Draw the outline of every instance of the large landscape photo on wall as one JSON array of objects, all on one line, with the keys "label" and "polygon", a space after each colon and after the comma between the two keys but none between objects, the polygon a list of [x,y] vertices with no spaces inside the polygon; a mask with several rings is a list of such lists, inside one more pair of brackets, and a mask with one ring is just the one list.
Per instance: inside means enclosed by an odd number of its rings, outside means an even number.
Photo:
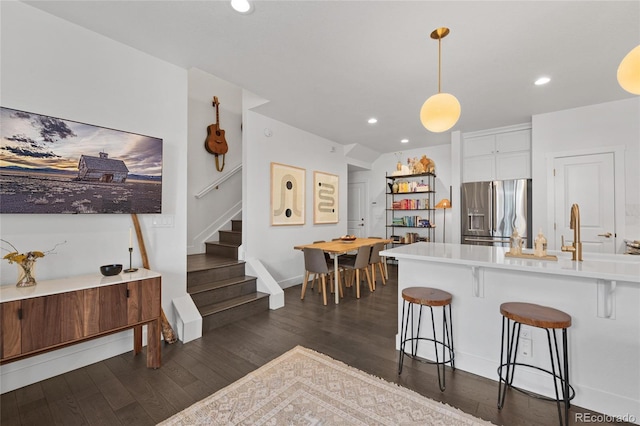
[{"label": "large landscape photo on wall", "polygon": [[162,139],[72,121],[8,108],[0,107],[0,213],[55,213],[68,214],[91,213],[161,213],[162,189]]}]

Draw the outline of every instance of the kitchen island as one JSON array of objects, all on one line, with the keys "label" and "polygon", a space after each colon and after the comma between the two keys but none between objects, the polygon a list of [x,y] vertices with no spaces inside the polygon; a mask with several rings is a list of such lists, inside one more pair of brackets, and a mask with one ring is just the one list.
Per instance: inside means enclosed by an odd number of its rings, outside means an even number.
[{"label": "kitchen island", "polygon": [[[640,257],[625,255],[605,255],[584,253],[584,262],[572,261],[570,254],[558,252],[549,253],[558,256],[558,261],[504,257],[509,248],[422,242],[382,251],[381,255],[398,259],[398,331],[402,312],[402,289],[414,286],[436,287],[453,294],[452,310],[456,368],[496,380],[496,400],[502,317],[499,308],[503,302],[526,302],[549,306],[563,311],[572,316],[572,326],[568,329],[570,380],[577,393],[573,404],[613,416],[624,416],[632,422],[640,422]],[[530,339],[528,354],[518,353],[519,362],[550,368],[548,345],[544,330],[523,326],[520,338]],[[553,394],[552,380],[548,375],[532,369],[521,368],[516,371],[514,385],[546,395]],[[431,344],[420,347],[419,356],[433,358]],[[430,333],[430,327],[423,327],[424,333]]]}]

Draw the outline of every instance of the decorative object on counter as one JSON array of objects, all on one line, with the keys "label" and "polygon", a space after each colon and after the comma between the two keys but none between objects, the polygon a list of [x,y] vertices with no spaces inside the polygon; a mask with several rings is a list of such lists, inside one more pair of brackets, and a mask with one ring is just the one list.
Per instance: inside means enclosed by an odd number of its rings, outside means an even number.
[{"label": "decorative object on counter", "polygon": [[112,276],[117,275],[121,272],[122,272],[123,265],[121,264],[108,264],[110,265],[106,265],[100,266],[100,271],[102,275],[107,276]]},{"label": "decorative object on counter", "polygon": [[132,235],[132,230],[133,229],[129,228],[129,249],[128,247],[129,255],[129,259],[130,261],[129,268],[124,270],[124,272],[129,273],[134,272],[138,270],[137,268],[132,268],[132,254],[133,250]]},{"label": "decorative object on counter", "polygon": [[617,70],[617,79],[621,87],[628,92],[633,94],[640,95],[640,45],[638,45],[629,52],[622,60]]},{"label": "decorative object on counter", "polygon": [[[150,266],[140,224],[136,214],[131,214],[141,255],[143,268],[150,270]],[[166,343],[171,344],[177,342],[177,336],[169,323],[162,307],[160,307],[161,313],[161,331]],[[141,334],[141,329],[139,331]]]},{"label": "decorative object on counter", "polygon": [[512,255],[521,255],[522,253],[522,249],[523,241],[516,228],[514,228],[513,232],[510,238],[510,249],[509,253]]},{"label": "decorative object on counter", "polygon": [[439,201],[435,207],[437,209],[442,209],[444,210],[443,217],[443,242],[446,242],[446,210],[451,208],[452,207],[450,199],[452,196],[452,188],[450,185],[450,195],[449,199],[445,198]]},{"label": "decorative object on counter", "polygon": [[625,239],[624,241],[625,243],[627,248],[625,254],[638,255],[640,255],[640,240],[629,240]]},{"label": "decorative object on counter", "polygon": [[534,253],[530,253],[522,252],[519,254],[512,254],[512,253],[508,251],[506,252],[505,253],[505,257],[516,258],[526,259],[533,260],[541,260],[556,261],[558,260],[557,256],[553,255],[546,254],[543,256],[538,256]]},{"label": "decorative object on counter", "polygon": [[3,248],[3,250],[10,252],[2,258],[7,260],[11,264],[16,263],[18,270],[18,277],[16,287],[29,287],[34,286],[38,283],[35,278],[35,268],[37,259],[43,257],[47,254],[52,253],[58,245],[66,243],[66,241],[56,244],[53,249],[45,252],[39,251],[32,251],[21,253],[19,251],[13,244],[6,240],[0,239],[3,242],[10,246],[14,250],[12,251]]},{"label": "decorative object on counter", "polygon": [[537,238],[535,240],[534,246],[535,250],[534,251],[535,256],[539,257],[543,257],[546,256],[547,252],[547,241],[546,237],[542,234],[542,229],[540,228]]},{"label": "decorative object on counter", "polygon": [[420,118],[421,122],[426,129],[432,132],[438,133],[446,131],[453,127],[459,119],[461,111],[461,107],[459,102],[456,97],[448,93],[441,93],[441,40],[449,34],[450,30],[445,27],[440,27],[433,31],[429,37],[438,40],[438,93],[428,98],[424,103],[420,111]]}]

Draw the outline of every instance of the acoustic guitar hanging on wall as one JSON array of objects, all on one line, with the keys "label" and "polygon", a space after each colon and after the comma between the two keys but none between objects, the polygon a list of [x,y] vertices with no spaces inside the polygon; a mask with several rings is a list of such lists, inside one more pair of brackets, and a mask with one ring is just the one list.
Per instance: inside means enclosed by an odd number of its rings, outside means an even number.
[{"label": "acoustic guitar hanging on wall", "polygon": [[[216,111],[216,123],[212,124],[207,127],[207,136],[205,142],[205,149],[211,154],[215,154],[216,169],[221,172],[223,170],[225,163],[225,155],[228,151],[228,146],[225,137],[225,131],[220,128],[219,111],[219,102],[217,96],[214,96],[213,101],[213,106]],[[222,154],[222,165],[220,166],[218,157]]]}]

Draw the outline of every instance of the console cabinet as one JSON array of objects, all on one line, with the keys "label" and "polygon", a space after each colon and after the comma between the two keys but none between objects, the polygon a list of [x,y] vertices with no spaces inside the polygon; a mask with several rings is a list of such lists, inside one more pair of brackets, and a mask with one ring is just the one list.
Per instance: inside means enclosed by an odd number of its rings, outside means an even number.
[{"label": "console cabinet", "polygon": [[66,346],[128,329],[134,328],[134,354],[141,351],[142,326],[147,325],[147,366],[151,368],[159,368],[161,363],[160,329],[161,307],[161,276],[155,276],[109,285],[103,285],[50,294],[21,297],[14,294],[17,290],[3,286],[0,301],[0,318],[2,322],[0,329],[0,364],[6,363]]}]

